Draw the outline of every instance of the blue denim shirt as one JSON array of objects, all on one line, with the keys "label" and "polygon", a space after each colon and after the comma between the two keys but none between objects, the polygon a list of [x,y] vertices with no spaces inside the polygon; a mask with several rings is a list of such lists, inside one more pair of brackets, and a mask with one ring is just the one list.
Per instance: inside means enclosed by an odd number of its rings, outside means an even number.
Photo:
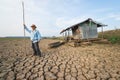
[{"label": "blue denim shirt", "polygon": [[36,30],[31,31],[33,30],[29,30],[25,25],[24,29],[25,27],[25,30],[31,34],[30,38],[33,43],[38,42],[40,41],[41,37],[41,35],[39,31],[35,29]]}]

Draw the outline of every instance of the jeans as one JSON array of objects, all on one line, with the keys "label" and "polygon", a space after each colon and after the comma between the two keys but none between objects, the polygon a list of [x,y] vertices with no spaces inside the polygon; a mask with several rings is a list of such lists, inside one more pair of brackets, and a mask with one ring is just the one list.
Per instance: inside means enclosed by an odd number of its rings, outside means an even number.
[{"label": "jeans", "polygon": [[34,55],[38,55],[41,56],[41,52],[39,48],[38,42],[33,43],[32,41],[32,46],[34,53]]}]

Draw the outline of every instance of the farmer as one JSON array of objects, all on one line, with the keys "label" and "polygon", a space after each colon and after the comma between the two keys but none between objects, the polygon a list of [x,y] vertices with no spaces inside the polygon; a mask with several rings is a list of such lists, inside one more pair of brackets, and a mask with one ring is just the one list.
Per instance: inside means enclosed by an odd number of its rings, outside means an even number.
[{"label": "farmer", "polygon": [[28,32],[29,32],[31,36],[30,36],[32,43],[32,48],[34,52],[35,57],[36,56],[40,56],[41,58],[41,52],[39,48],[39,43],[41,39],[41,35],[40,32],[35,28],[37,28],[36,25],[32,24],[31,26],[32,30],[29,30],[25,24],[24,25],[24,29]]}]

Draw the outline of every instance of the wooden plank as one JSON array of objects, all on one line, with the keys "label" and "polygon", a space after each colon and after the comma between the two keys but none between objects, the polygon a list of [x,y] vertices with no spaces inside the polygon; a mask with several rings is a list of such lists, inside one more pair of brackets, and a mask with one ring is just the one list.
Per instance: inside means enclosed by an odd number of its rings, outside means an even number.
[{"label": "wooden plank", "polygon": [[64,44],[66,42],[53,42],[55,43],[51,43],[50,42],[49,47],[52,48],[58,47]]}]

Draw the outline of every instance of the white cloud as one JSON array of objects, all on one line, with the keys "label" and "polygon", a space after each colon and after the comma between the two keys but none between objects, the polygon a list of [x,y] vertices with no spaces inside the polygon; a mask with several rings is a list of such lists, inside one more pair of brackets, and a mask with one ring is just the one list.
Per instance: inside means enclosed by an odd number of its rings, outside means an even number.
[{"label": "white cloud", "polygon": [[108,13],[105,17],[97,18],[98,21],[103,21],[111,19],[109,20],[115,20],[120,21],[120,14],[119,13],[115,14],[117,13]]},{"label": "white cloud", "polygon": [[108,17],[103,17],[101,18],[97,18],[98,21],[104,21],[110,18]]},{"label": "white cloud", "polygon": [[101,9],[97,9],[92,12],[96,13],[103,13],[108,12],[114,10],[113,8],[99,8]]},{"label": "white cloud", "polygon": [[57,26],[62,29],[70,26],[76,24],[89,18],[91,18],[93,17],[89,15],[89,17],[87,14],[86,16],[78,17],[70,19],[64,18],[66,17],[61,17],[56,20],[56,26]]},{"label": "white cloud", "polygon": [[120,21],[120,14],[110,14],[109,17],[114,19]]}]

